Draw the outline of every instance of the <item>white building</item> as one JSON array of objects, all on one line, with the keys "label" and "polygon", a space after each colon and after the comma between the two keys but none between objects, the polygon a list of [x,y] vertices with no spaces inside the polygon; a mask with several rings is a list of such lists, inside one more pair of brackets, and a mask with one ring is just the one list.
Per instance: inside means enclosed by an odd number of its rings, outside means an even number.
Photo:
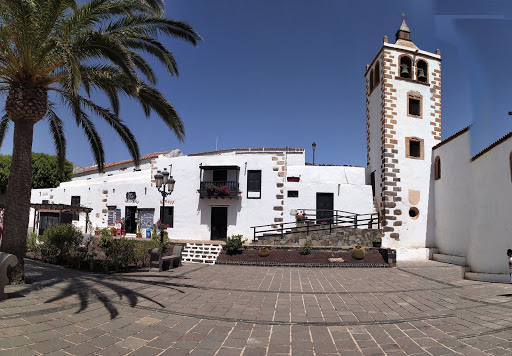
[{"label": "white building", "polygon": [[[145,227],[158,220],[163,201],[153,178],[157,170],[168,169],[176,181],[175,190],[165,201],[166,222],[170,223],[170,237],[176,239],[209,240],[240,233],[250,239],[253,235],[252,226],[275,224],[294,221],[294,209],[338,210],[360,214],[378,212],[384,236],[383,246],[396,248],[398,259],[433,257],[437,259],[467,266],[466,277],[487,280],[506,280],[506,249],[512,248],[512,222],[509,209],[512,198],[512,132],[474,156],[470,156],[470,132],[467,128],[441,142],[441,59],[439,49],[434,53],[421,50],[411,41],[409,29],[404,20],[392,45],[385,35],[382,46],[366,69],[367,168],[338,166],[312,166],[305,163],[304,149],[278,148],[233,149],[184,155],[179,150],[145,155],[137,168],[130,160],[108,164],[101,175],[94,166],[81,172],[70,182],[62,183],[58,188],[33,190],[32,203],[80,204],[93,209],[91,220],[95,226],[110,226],[122,217],[126,218],[128,233],[134,233],[137,225]],[[230,192],[225,196],[210,196],[206,187],[210,184],[225,186]],[[73,223],[85,227],[85,219],[81,217]]]},{"label": "white building", "polygon": [[[76,174],[72,181],[63,183],[56,189],[33,189],[31,203],[79,204],[93,209],[90,218],[93,225],[100,227],[114,226],[115,222],[125,217],[127,233],[135,233],[138,225],[145,229],[159,219],[162,202],[162,196],[156,188],[154,174],[159,170],[168,169],[176,182],[173,193],[165,199],[164,221],[171,226],[168,230],[171,239],[203,240],[220,239],[236,234],[243,234],[248,240],[253,238],[253,226],[295,221],[295,216],[290,215],[293,209],[316,209],[339,210],[363,214],[373,213],[371,186],[366,185],[365,168],[338,166],[308,166],[305,162],[305,153],[303,149],[285,148],[255,148],[249,149],[232,149],[184,155],[179,150],[150,154],[142,157],[140,166],[136,168],[132,160],[107,164],[104,173],[99,173],[95,166]],[[209,194],[207,188],[209,184],[229,189],[229,194]],[[44,212],[37,218],[33,209],[30,221],[43,221],[51,212]],[[75,217],[73,224],[85,228],[85,215]]]}]

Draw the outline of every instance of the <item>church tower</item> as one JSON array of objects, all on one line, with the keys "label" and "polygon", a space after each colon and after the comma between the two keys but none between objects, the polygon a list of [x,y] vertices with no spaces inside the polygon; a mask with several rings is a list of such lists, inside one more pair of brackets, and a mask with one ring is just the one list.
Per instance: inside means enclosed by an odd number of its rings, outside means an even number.
[{"label": "church tower", "polygon": [[376,211],[380,212],[382,229],[384,233],[383,246],[394,248],[427,248],[427,218],[429,207],[429,189],[431,177],[431,157],[432,147],[441,141],[441,59],[439,50],[434,54],[419,49],[411,40],[410,31],[404,19],[396,35],[395,44],[388,43],[388,37],[384,36],[383,45],[371,63],[366,68],[367,165],[374,194],[374,204]]}]

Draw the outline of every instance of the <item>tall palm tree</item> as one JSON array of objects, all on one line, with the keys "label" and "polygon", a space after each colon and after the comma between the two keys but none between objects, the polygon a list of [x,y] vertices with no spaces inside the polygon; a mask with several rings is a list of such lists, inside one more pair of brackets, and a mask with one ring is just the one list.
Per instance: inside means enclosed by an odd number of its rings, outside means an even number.
[{"label": "tall palm tree", "polygon": [[[174,108],[156,88],[156,75],[144,56],[149,54],[161,62],[170,75],[178,75],[177,63],[173,55],[158,39],[158,35],[172,36],[195,45],[202,39],[188,23],[163,18],[164,0],[90,0],[79,5],[76,0],[0,0],[0,93],[6,93],[5,114],[0,121],[0,146],[10,123],[14,124],[12,163],[7,190],[3,242],[0,250],[17,255],[19,263],[11,274],[11,283],[23,283],[27,228],[29,220],[31,185],[31,154],[34,124],[43,119],[47,121],[53,136],[60,163],[64,162],[66,143],[63,130],[63,119],[56,114],[54,97],[68,108],[77,125],[82,128],[89,142],[100,172],[104,166],[104,152],[102,143],[91,117],[98,117],[106,121],[117,133],[127,147],[137,165],[139,161],[139,147],[132,133],[119,116],[119,93],[139,101],[147,117],[153,110],[182,141],[184,137],[183,124]],[[108,98],[111,107],[107,108],[97,105],[90,96],[94,92],[100,92]]]}]

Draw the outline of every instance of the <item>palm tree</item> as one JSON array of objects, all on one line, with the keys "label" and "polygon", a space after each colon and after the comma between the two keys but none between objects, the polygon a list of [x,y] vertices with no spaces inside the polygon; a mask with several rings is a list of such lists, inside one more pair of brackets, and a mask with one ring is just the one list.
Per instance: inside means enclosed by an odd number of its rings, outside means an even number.
[{"label": "palm tree", "polygon": [[[11,283],[23,283],[27,228],[29,220],[31,185],[31,154],[34,124],[43,119],[48,122],[60,162],[64,163],[66,144],[63,129],[63,121],[55,109],[57,99],[69,109],[77,125],[82,128],[89,142],[100,172],[104,166],[104,152],[102,142],[91,117],[98,117],[106,121],[117,133],[127,147],[137,165],[139,161],[139,148],[134,136],[119,116],[119,93],[139,101],[147,117],[153,111],[163,120],[180,141],[184,139],[184,130],[182,121],[173,107],[155,87],[157,77],[144,56],[149,54],[161,62],[170,75],[178,75],[177,63],[173,55],[158,39],[158,35],[172,36],[195,45],[202,39],[188,23],[163,18],[164,0],[90,0],[80,5],[74,0],[0,0],[0,92],[6,93],[5,114],[0,121],[0,146],[10,123],[14,124],[12,163],[7,190],[3,242],[0,250],[17,255],[19,263],[10,276]],[[89,95],[99,92],[108,97],[111,107],[107,108],[97,105]]]}]

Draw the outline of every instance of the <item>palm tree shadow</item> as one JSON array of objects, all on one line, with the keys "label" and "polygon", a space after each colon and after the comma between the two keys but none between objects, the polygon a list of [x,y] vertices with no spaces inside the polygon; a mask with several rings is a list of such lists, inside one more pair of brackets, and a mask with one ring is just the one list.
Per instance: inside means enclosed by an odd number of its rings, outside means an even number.
[{"label": "palm tree shadow", "polygon": [[[51,276],[51,273],[39,273],[39,271],[30,274],[30,279],[33,283],[18,291],[8,293],[9,298],[17,298],[24,297],[34,291],[50,288],[62,282],[68,282],[66,286],[60,289],[57,295],[45,301],[45,303],[51,303],[76,295],[78,296],[80,305],[75,315],[85,310],[95,299],[100,301],[110,314],[110,318],[114,319],[120,314],[116,307],[114,297],[118,296],[120,300],[126,297],[131,307],[137,306],[138,301],[142,299],[152,302],[162,308],[166,308],[163,304],[151,298],[136,290],[130,289],[118,284],[102,279],[104,277],[96,278],[93,276],[89,276],[85,273],[81,273],[77,276],[74,270],[59,277]],[[186,293],[177,286],[170,283],[166,283],[144,280],[144,276],[139,280],[117,276],[113,276],[112,280],[122,282],[127,280],[144,285],[158,285],[173,289],[181,293]],[[102,291],[95,284],[106,287],[114,292],[111,296]]]}]

